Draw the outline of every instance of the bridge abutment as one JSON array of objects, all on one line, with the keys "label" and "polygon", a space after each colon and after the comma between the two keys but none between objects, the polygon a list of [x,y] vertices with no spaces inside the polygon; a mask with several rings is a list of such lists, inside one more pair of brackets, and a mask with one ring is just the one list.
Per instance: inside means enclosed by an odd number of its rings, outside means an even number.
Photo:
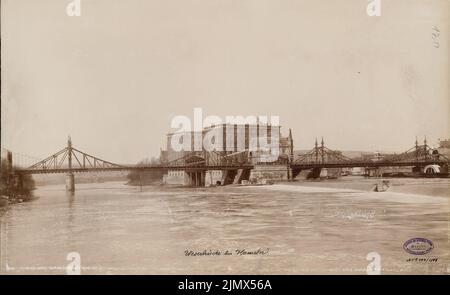
[{"label": "bridge abutment", "polygon": [[74,173],[70,172],[66,174],[66,191],[70,192],[74,192],[75,190],[75,180]]},{"label": "bridge abutment", "polygon": [[285,181],[289,180],[292,174],[292,169],[288,165],[278,164],[256,164],[254,168],[248,171],[249,175],[246,179],[250,180],[250,182],[258,182],[258,180],[265,179],[271,181]]},{"label": "bridge abutment", "polygon": [[308,172],[307,179],[315,179],[319,178],[322,170],[323,169],[319,167],[315,167],[317,168],[313,168],[309,173]]}]

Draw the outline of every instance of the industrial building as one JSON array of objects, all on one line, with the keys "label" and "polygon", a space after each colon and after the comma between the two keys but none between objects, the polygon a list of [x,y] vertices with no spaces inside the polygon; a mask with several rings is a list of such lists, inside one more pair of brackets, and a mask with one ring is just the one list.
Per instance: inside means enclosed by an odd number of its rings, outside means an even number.
[{"label": "industrial building", "polygon": [[[247,163],[253,165],[254,169],[216,170],[189,171],[189,169],[178,170],[174,169],[168,171],[164,178],[165,184],[201,186],[221,185],[242,183],[242,181],[256,182],[264,180],[271,180],[276,181],[289,179],[291,175],[289,164],[293,156],[293,143],[291,131],[286,138],[281,136],[281,126],[251,124],[222,124],[206,127],[202,131],[168,132],[167,137],[167,145],[166,150],[161,151],[161,163],[178,163],[182,165],[190,164],[213,165],[236,163]],[[174,142],[183,146],[182,150],[174,146]],[[205,147],[204,140],[213,145]]]}]

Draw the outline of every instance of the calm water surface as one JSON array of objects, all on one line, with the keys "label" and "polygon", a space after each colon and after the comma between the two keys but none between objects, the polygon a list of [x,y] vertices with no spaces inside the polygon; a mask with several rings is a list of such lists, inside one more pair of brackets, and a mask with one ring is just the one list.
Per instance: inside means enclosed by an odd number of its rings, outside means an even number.
[{"label": "calm water surface", "polygon": [[[65,274],[67,263],[67,253],[74,252],[81,254],[82,274],[303,274],[366,273],[366,254],[375,251],[381,255],[382,273],[449,273],[449,223],[450,179],[393,179],[391,191],[379,193],[369,192],[376,179],[344,178],[336,181],[295,183],[255,187],[182,188],[153,187],[135,188],[117,182],[78,184],[74,195],[67,195],[63,185],[40,186],[34,193],[39,198],[31,202],[14,205],[0,212],[1,274]],[[424,258],[438,258],[436,262],[413,262],[406,259],[418,257],[405,252],[402,247],[404,242],[417,236],[433,240],[435,249]],[[233,255],[187,257],[184,250],[201,251],[230,251]],[[261,250],[267,254],[239,256],[235,253],[236,248],[251,251]]]}]

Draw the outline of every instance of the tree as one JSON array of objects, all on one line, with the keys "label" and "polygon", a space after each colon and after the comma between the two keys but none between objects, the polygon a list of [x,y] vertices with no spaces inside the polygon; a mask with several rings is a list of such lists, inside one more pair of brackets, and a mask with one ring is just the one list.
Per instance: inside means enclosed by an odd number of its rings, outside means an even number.
[{"label": "tree", "polygon": [[[6,162],[1,160],[0,175],[0,194],[8,196],[11,200],[20,199],[26,200],[32,198],[32,192],[35,188],[35,182],[31,175],[23,174],[25,175],[12,174],[8,171]],[[13,166],[13,171],[15,170]]]},{"label": "tree", "polygon": [[[132,170],[127,176],[128,180],[128,184],[133,185],[148,185],[162,182],[163,172],[160,170],[141,170],[143,171],[136,170]],[[160,164],[159,159],[153,157],[150,159],[146,158],[138,163],[136,167],[143,166],[156,165]]]}]

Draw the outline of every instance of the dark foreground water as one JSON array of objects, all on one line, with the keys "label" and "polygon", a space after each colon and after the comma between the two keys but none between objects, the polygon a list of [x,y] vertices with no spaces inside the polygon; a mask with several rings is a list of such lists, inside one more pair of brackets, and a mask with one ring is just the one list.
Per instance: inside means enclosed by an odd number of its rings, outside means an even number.
[{"label": "dark foreground water", "polygon": [[[369,192],[370,187],[377,181],[358,178],[344,178],[336,181],[297,183],[255,187],[227,187],[192,189],[184,188],[146,187],[141,189],[114,182],[91,184],[78,184],[75,195],[67,195],[62,185],[39,187],[35,194],[39,199],[26,203],[14,205],[0,212],[1,274],[66,274],[67,254],[74,251],[81,255],[81,274],[306,274],[365,273],[369,262],[366,257],[369,252],[378,252],[383,273],[418,273],[441,274],[450,272],[449,261],[449,224],[450,179],[394,179],[391,190],[381,193]],[[434,250],[423,256],[411,255],[404,251],[403,244],[409,239],[418,237],[426,238],[434,242]],[[222,255],[208,256],[185,256],[185,250],[196,252],[218,251]],[[237,255],[236,250],[257,251],[254,255]],[[227,249],[232,255],[223,255]],[[409,261],[416,258],[425,260]]]}]

